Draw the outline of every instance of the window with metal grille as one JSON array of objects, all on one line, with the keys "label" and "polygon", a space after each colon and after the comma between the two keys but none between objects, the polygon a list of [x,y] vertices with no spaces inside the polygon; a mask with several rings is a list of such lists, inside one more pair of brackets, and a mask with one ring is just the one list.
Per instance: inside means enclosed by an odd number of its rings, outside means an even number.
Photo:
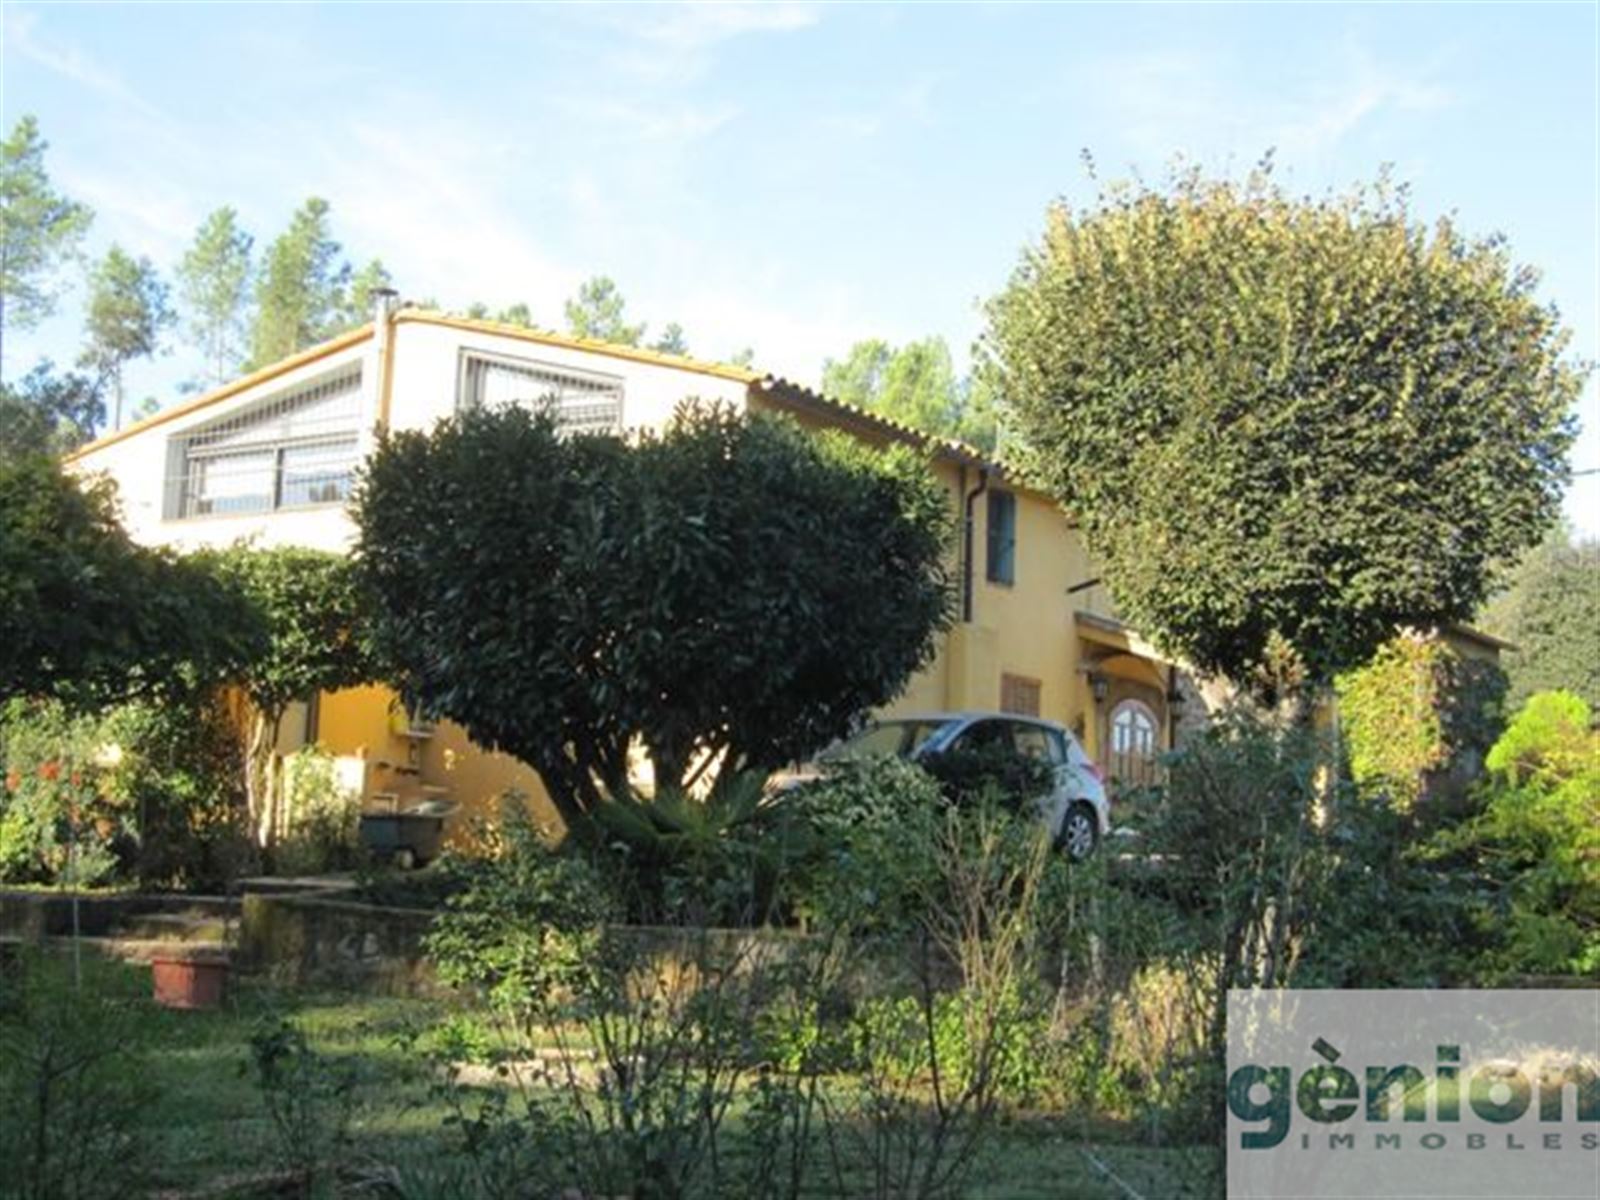
[{"label": "window with metal grille", "polygon": [[169,440],[164,514],[171,518],[273,511],[278,509],[343,503],[349,497],[357,460],[361,399],[359,363],[301,387],[272,397]]},{"label": "window with metal grille", "polygon": [[986,576],[989,581],[1009,585],[1015,582],[1016,502],[1014,494],[1002,491],[990,491],[988,495],[987,514],[987,565]]},{"label": "window with metal grille", "polygon": [[1001,674],[1001,711],[1020,715],[1039,716],[1040,708],[1041,684],[1039,680],[1008,674]]},{"label": "window with metal grille", "polygon": [[461,407],[503,408],[512,404],[552,412],[563,432],[586,433],[618,432],[622,424],[623,380],[619,377],[532,361],[468,353],[461,360]]}]

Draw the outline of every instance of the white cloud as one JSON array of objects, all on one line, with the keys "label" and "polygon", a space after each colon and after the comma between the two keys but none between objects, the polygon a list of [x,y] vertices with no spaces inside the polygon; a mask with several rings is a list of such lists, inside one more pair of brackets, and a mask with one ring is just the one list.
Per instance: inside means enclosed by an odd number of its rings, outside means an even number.
[{"label": "white cloud", "polygon": [[647,142],[676,146],[703,138],[717,131],[738,115],[738,108],[728,104],[709,107],[690,104],[649,105],[612,98],[597,101],[590,98],[570,97],[559,101],[561,107],[576,117],[608,126],[628,137]]},{"label": "white cloud", "polygon": [[1382,64],[1361,48],[1350,49],[1334,77],[1308,78],[1268,101],[1244,94],[1229,81],[1233,71],[1229,62],[1195,51],[1161,51],[1123,55],[1100,60],[1087,72],[1091,94],[1107,108],[1123,136],[1142,156],[1161,160],[1181,149],[1204,157],[1241,151],[1253,158],[1270,147],[1303,159],[1331,153],[1344,139],[1382,113],[1434,111],[1447,105],[1452,97],[1432,81],[1433,65],[1404,70]]},{"label": "white cloud", "polygon": [[629,8],[626,18],[612,10],[614,27],[668,50],[680,52],[699,51],[733,38],[752,33],[788,33],[815,24],[821,15],[816,4],[792,2],[756,3],[687,3]]},{"label": "white cloud", "polygon": [[202,216],[195,207],[191,194],[166,174],[126,162],[88,167],[63,159],[57,168],[64,192],[88,204],[95,211],[95,232],[138,254],[146,254],[165,264],[178,258]]},{"label": "white cloud", "polygon": [[478,137],[471,126],[444,121],[400,127],[356,121],[336,132],[318,148],[318,185],[335,204],[335,220],[357,256],[382,255],[408,299],[432,295],[446,305],[463,305],[479,299],[494,306],[525,299],[539,314],[554,313],[582,276],[551,257],[531,232],[540,228],[538,205],[554,201],[536,194],[521,196],[515,212],[506,203],[512,189],[503,185],[513,148],[494,137]]},{"label": "white cloud", "polygon": [[611,34],[621,34],[627,43],[605,56],[611,75],[637,83],[670,86],[685,86],[708,72],[716,49],[729,41],[746,36],[787,34],[804,29],[820,21],[821,11],[817,4],[784,1],[771,3],[713,3],[624,6],[609,5],[590,10]]},{"label": "white cloud", "polygon": [[934,119],[934,95],[945,79],[934,74],[922,74],[892,88],[873,102],[864,102],[840,112],[821,116],[820,123],[823,128],[850,137],[864,138],[875,137],[890,129],[909,123],[927,125]]},{"label": "white cloud", "polygon": [[81,86],[138,109],[148,115],[155,115],[157,110],[125,84],[119,75],[100,64],[75,45],[54,42],[41,35],[38,14],[13,8],[0,13],[0,22],[6,48]]}]

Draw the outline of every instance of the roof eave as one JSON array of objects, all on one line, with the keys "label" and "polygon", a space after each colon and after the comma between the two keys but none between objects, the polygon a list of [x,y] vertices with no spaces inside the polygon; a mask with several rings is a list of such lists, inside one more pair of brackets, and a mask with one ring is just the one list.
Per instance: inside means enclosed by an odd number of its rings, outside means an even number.
[{"label": "roof eave", "polygon": [[558,348],[573,350],[705,375],[747,385],[753,384],[762,377],[756,372],[735,366],[633,346],[627,346],[594,339],[571,336],[482,318],[462,317],[432,310],[410,308],[400,310],[395,317],[396,323],[415,323],[475,332]]},{"label": "roof eave", "polygon": [[931,450],[940,456],[962,464],[980,467],[1005,475],[1004,465],[966,442],[934,435],[850,403],[826,396],[802,385],[781,377],[766,375],[752,382],[764,393],[779,402],[826,417],[836,422],[852,424],[877,433],[904,444]]}]

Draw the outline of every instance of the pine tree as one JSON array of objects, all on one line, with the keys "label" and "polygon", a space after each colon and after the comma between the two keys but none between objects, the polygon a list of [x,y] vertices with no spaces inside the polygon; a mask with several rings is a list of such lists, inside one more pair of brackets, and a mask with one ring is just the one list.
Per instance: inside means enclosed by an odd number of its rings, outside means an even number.
[{"label": "pine tree", "polygon": [[392,277],[380,259],[374,258],[354,274],[341,296],[340,313],[336,328],[330,331],[336,333],[360,326],[372,318],[374,292],[392,288]]},{"label": "pine tree", "polygon": [[256,285],[257,310],[252,330],[249,366],[256,369],[329,337],[339,322],[342,296],[351,279],[350,266],[341,259],[341,248],[329,233],[329,203],[313,196],[295,212],[288,229],[269,246]]},{"label": "pine tree", "polygon": [[48,143],[40,136],[37,120],[30,115],[21,117],[9,138],[0,143],[0,378],[3,378],[3,338],[8,325],[17,330],[31,329],[53,312],[59,292],[53,277],[61,264],[74,255],[92,219],[92,210],[55,192],[43,164]]},{"label": "pine tree", "polygon": [[205,383],[213,387],[226,381],[237,370],[242,359],[245,330],[245,310],[249,295],[253,238],[238,227],[236,211],[225,206],[208,215],[178,267],[181,296],[189,333],[201,349],[206,359]]},{"label": "pine tree", "polygon": [[176,319],[168,303],[168,290],[148,258],[135,259],[115,244],[91,273],[85,330],[86,343],[77,363],[95,374],[102,388],[110,387],[113,403],[113,428],[121,427],[124,368],[129,361],[154,354],[161,334]]},{"label": "pine tree", "polygon": [[570,331],[574,336],[636,347],[644,336],[645,323],[630,325],[624,320],[625,300],[610,277],[596,276],[582,283],[576,296],[565,303],[565,313]]},{"label": "pine tree", "polygon": [[688,354],[688,348],[682,327],[678,322],[669,322],[658,339],[654,343],[652,348],[661,353],[683,356]]}]

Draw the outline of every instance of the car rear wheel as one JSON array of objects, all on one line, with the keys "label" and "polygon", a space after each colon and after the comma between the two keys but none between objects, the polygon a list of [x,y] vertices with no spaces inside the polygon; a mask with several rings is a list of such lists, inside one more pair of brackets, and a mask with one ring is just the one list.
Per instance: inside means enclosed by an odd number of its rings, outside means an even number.
[{"label": "car rear wheel", "polygon": [[1058,839],[1058,844],[1072,862],[1081,862],[1092,856],[1097,846],[1099,835],[1099,825],[1097,816],[1092,807],[1083,803],[1077,803],[1069,809],[1063,822]]}]

